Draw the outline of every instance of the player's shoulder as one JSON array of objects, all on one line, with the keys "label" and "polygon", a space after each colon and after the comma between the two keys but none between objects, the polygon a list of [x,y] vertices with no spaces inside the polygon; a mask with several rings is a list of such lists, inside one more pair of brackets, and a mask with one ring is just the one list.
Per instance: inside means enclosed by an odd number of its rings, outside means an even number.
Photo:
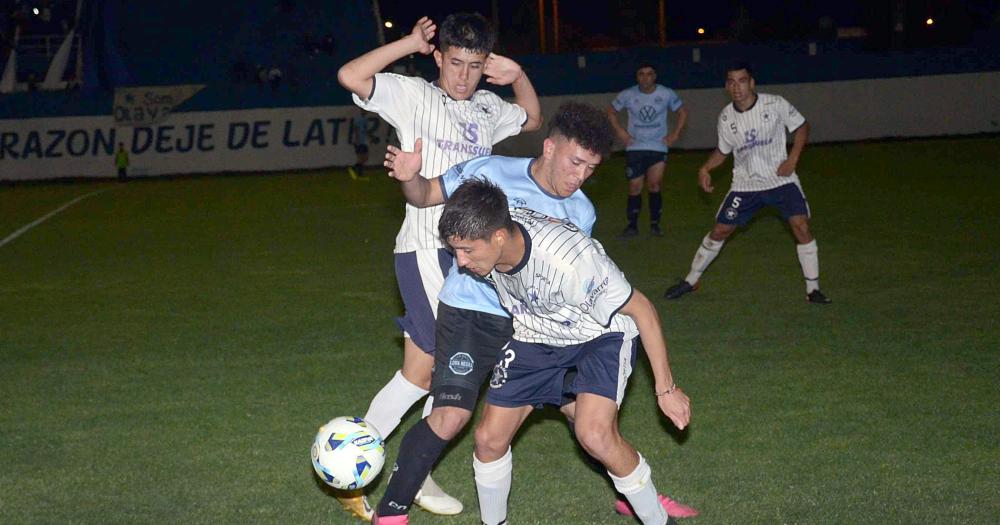
[{"label": "player's shoulder", "polygon": [[734,103],[730,102],[725,105],[720,111],[718,116],[719,122],[724,122],[732,119],[737,112],[735,108]]},{"label": "player's shoulder", "polygon": [[768,93],[758,93],[758,101],[761,106],[771,106],[779,104],[786,104],[788,103],[786,99],[780,95]]}]

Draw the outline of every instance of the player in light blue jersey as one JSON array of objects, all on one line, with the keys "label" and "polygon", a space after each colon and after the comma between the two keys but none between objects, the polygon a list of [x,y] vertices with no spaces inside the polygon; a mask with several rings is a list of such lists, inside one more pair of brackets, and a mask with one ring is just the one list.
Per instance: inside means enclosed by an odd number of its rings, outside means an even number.
[{"label": "player in light blue jersey", "polygon": [[[435,365],[431,388],[434,404],[431,414],[411,428],[403,437],[393,474],[376,511],[377,518],[384,523],[406,523],[393,518],[405,517],[423,480],[447,445],[470,420],[478,399],[480,387],[493,370],[498,354],[512,334],[511,318],[501,306],[495,289],[483,279],[452,265],[439,298],[435,352]],[[481,157],[458,164],[439,177],[427,179],[419,175],[423,142],[418,140],[412,153],[390,146],[385,165],[398,180],[408,201],[415,206],[432,206],[444,203],[452,192],[468,178],[489,179],[506,191],[511,206],[528,206],[576,223],[589,235],[596,220],[594,207],[579,188],[607,155],[613,140],[613,132],[600,110],[583,104],[568,103],[561,106],[551,121],[548,137],[544,140],[542,153],[538,158]]]},{"label": "player in light blue jersey", "polygon": [[[608,116],[619,138],[626,145],[626,176],[629,182],[627,206],[628,225],[622,234],[623,238],[638,235],[638,219],[642,205],[642,192],[644,183],[647,189],[650,212],[650,233],[657,236],[661,235],[659,223],[662,207],[660,188],[669,147],[678,140],[687,120],[688,113],[680,97],[671,89],[656,83],[656,71],[652,65],[644,64],[637,69],[637,84],[620,92],[608,107]],[[620,125],[617,114],[623,110],[627,111],[628,119],[627,130]],[[676,124],[673,131],[669,132],[667,117],[670,112],[676,112]]]}]

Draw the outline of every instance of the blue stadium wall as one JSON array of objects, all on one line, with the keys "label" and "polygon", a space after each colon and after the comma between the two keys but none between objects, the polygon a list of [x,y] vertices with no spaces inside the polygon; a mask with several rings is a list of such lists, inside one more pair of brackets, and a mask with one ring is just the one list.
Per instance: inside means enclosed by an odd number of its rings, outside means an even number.
[{"label": "blue stadium wall", "polygon": [[[238,10],[203,1],[143,2],[123,0],[87,1],[84,22],[86,75],[84,89],[62,93],[37,92],[0,96],[0,180],[110,176],[108,144],[123,141],[130,148],[137,173],[151,175],[211,171],[273,170],[343,165],[353,162],[353,150],[346,142],[352,108],[348,94],[336,83],[336,69],[349,59],[375,46],[375,21],[368,2],[330,2],[319,0],[296,0],[288,12],[276,12],[274,0],[247,0]],[[725,65],[742,58],[755,64],[759,90],[784,94],[812,121],[814,141],[1000,132],[1000,41],[984,36],[968,46],[879,53],[864,50],[858,41],[792,42],[763,45],[710,44],[628,49],[614,52],[570,53],[515,57],[528,71],[542,99],[544,113],[550,113],[567,97],[603,105],[632,82],[635,66],[647,62],[658,66],[660,82],[679,90],[692,116],[679,148],[713,147],[715,118],[726,99],[721,87]],[[116,126],[111,116],[114,87],[203,83],[206,87],[179,108],[166,123],[147,129]],[[276,90],[236,74],[237,62],[255,71],[257,65],[282,67],[284,77]],[[540,139],[537,133],[504,141],[497,153],[533,155]],[[330,33],[337,36],[334,53],[309,54],[301,44],[307,33],[315,39]],[[377,163],[389,133],[383,122],[375,119],[373,163]],[[437,71],[429,57],[416,58],[418,73],[432,79]],[[202,149],[183,144],[198,133],[210,137]],[[245,138],[254,128],[260,133],[258,143]],[[61,150],[45,138],[61,136]]]}]

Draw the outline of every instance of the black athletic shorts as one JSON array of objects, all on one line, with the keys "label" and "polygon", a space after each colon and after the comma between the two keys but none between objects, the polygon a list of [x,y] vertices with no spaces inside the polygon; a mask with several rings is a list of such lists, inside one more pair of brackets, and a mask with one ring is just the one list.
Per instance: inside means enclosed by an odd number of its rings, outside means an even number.
[{"label": "black athletic shorts", "polygon": [[437,313],[435,363],[432,379],[432,394],[434,398],[434,406],[452,406],[474,411],[482,385],[492,375],[498,356],[513,334],[512,322],[509,318],[472,310],[456,308],[440,302]]},{"label": "black athletic shorts", "polygon": [[632,179],[645,176],[648,169],[652,166],[660,162],[665,162],[667,158],[667,153],[647,150],[626,151],[626,179]]}]

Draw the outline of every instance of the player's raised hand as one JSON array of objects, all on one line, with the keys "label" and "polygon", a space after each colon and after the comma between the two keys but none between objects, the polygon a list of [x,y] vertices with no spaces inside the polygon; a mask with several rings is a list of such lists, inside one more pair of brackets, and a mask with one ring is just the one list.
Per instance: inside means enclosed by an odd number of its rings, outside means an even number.
[{"label": "player's raised hand", "polygon": [[704,169],[699,170],[699,175],[698,182],[701,189],[707,193],[712,193],[714,189],[710,173]]},{"label": "player's raised hand", "polygon": [[419,46],[417,51],[425,55],[430,54],[436,48],[432,42],[436,32],[436,26],[429,17],[424,16],[417,21],[412,30],[409,36],[417,42]]},{"label": "player's raised hand", "polygon": [[508,85],[514,83],[523,73],[521,66],[516,62],[506,57],[493,53],[491,53],[487,58],[485,67],[483,72],[488,83],[496,85]]},{"label": "player's raised hand", "polygon": [[417,138],[415,142],[413,152],[406,152],[390,144],[387,148],[384,165],[388,170],[388,174],[395,179],[405,182],[411,180],[418,175],[422,164],[422,138]]},{"label": "player's raised hand", "polygon": [[657,396],[657,402],[661,410],[674,424],[678,429],[682,430],[690,423],[690,401],[688,397],[680,388],[676,388],[673,392]]}]

